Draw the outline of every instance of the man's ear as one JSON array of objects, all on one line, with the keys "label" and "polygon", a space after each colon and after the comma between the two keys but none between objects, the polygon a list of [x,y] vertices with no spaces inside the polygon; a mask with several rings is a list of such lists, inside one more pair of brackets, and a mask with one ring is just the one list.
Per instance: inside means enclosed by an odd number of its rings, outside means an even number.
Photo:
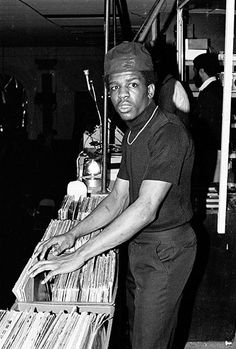
[{"label": "man's ear", "polygon": [[204,68],[200,68],[199,70],[199,74],[201,78],[205,73],[205,72]]},{"label": "man's ear", "polygon": [[150,99],[154,97],[155,89],[155,85],[154,84],[150,84],[149,86],[148,84],[148,98]]}]

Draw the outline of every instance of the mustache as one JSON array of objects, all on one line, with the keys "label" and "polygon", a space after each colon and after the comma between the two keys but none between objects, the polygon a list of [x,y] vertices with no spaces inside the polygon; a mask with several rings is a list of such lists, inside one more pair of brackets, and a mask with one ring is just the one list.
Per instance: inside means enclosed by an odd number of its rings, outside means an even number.
[{"label": "mustache", "polygon": [[128,100],[122,100],[118,102],[117,106],[119,107],[123,105],[127,105],[132,106],[132,103]]}]

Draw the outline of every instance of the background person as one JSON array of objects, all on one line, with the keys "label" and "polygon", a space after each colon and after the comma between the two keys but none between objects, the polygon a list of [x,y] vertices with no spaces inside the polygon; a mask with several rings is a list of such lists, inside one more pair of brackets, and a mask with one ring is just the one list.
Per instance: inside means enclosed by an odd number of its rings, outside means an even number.
[{"label": "background person", "polygon": [[174,45],[166,43],[165,40],[161,39],[153,45],[150,49],[152,53],[155,66],[155,70],[157,74],[157,79],[155,99],[159,107],[162,111],[172,113],[178,116],[183,123],[189,128],[190,126],[189,116],[190,110],[191,96],[189,92],[184,86],[182,82],[180,81],[179,76],[178,66],[176,58],[176,48]]},{"label": "background person", "polygon": [[189,121],[190,103],[186,92],[183,86],[180,81],[175,78],[174,76],[169,73],[167,73],[163,80],[161,84],[160,89],[158,96],[157,103],[162,110],[178,115],[185,125],[189,127]]},{"label": "background person", "polygon": [[[33,277],[43,271],[50,271],[43,282],[47,282],[54,275],[71,272],[79,268],[89,259],[129,240],[129,264],[127,282],[127,293],[132,349],[170,349],[177,321],[177,316],[183,290],[191,272],[196,252],[196,239],[190,224],[192,213],[190,197],[191,175],[194,158],[194,149],[192,140],[181,121],[174,114],[167,115],[161,112],[155,104],[153,98],[155,91],[152,57],[142,44],[133,42],[125,42],[110,50],[105,57],[104,69],[106,81],[114,108],[128,126],[122,145],[122,161],[116,181],[112,190],[90,215],[65,234],[41,243],[36,249],[35,254],[41,259],[32,268],[29,274]],[[76,239],[100,228],[104,229],[73,253],[63,253],[65,249],[73,246]],[[49,260],[45,259],[46,252],[52,248],[57,256]]]},{"label": "background person", "polygon": [[196,158],[194,170],[194,186],[197,187],[197,209],[199,214],[204,218],[205,214],[206,201],[206,197],[209,185],[215,182],[219,182],[219,169],[221,142],[222,114],[223,86],[217,76],[218,71],[219,73],[219,65],[217,55],[209,53],[198,55],[194,60],[193,63],[195,75],[194,80],[196,86],[199,90],[199,93],[193,113],[192,120],[192,131],[195,142],[196,154]]}]

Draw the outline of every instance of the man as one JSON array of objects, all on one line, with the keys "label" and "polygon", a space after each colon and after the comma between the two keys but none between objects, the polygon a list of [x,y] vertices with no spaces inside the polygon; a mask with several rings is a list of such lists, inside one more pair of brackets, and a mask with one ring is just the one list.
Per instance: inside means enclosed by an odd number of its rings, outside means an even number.
[{"label": "man", "polygon": [[[171,343],[177,319],[177,314],[182,293],[192,268],[196,251],[196,239],[189,222],[192,216],[190,200],[190,180],[194,154],[193,143],[184,126],[174,115],[164,115],[154,103],[153,98],[155,90],[152,57],[142,44],[133,42],[124,42],[110,50],[105,57],[104,72],[112,103],[120,116],[127,124],[129,128],[124,137],[122,159],[120,169],[112,191],[91,214],[65,235],[56,237],[39,245],[34,253],[41,259],[30,271],[32,277],[43,271],[50,271],[43,282],[48,281],[52,276],[73,271],[79,268],[89,259],[129,240],[129,258],[128,301],[132,349],[162,349],[171,348]],[[77,238],[103,227],[100,234],[91,238],[88,242],[73,253],[61,254],[65,249],[73,246]],[[45,254],[51,247],[60,255],[51,260],[44,260]]]},{"label": "man", "polygon": [[222,85],[219,79],[217,79],[217,74],[219,71],[219,66],[216,54],[205,53],[207,54],[202,54],[196,57],[193,62],[194,70],[195,74],[194,79],[195,84],[199,91],[196,108],[193,116],[197,119],[203,133],[205,134],[197,134],[200,143],[204,142],[207,146],[213,147],[219,150],[221,146],[221,135],[222,113],[222,104],[223,90]]},{"label": "man", "polygon": [[217,78],[217,74],[219,71],[219,65],[217,57],[215,54],[206,53],[198,56],[194,59],[193,64],[195,74],[194,81],[197,88],[199,88],[199,93],[193,115],[192,119],[193,135],[195,140],[196,150],[196,159],[194,175],[195,181],[194,186],[197,186],[199,191],[197,200],[199,213],[202,212],[204,218],[204,214],[206,201],[206,195],[210,183],[219,182],[219,166],[221,143],[222,111],[223,90],[221,82]]}]

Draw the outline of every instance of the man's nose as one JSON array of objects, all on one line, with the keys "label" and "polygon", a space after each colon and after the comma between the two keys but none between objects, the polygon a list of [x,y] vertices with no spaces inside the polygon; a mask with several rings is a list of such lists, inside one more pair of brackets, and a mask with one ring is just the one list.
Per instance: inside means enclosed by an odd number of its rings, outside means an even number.
[{"label": "man's nose", "polygon": [[128,88],[124,86],[125,87],[121,87],[119,90],[119,97],[121,98],[125,98],[129,96],[129,92]]}]

